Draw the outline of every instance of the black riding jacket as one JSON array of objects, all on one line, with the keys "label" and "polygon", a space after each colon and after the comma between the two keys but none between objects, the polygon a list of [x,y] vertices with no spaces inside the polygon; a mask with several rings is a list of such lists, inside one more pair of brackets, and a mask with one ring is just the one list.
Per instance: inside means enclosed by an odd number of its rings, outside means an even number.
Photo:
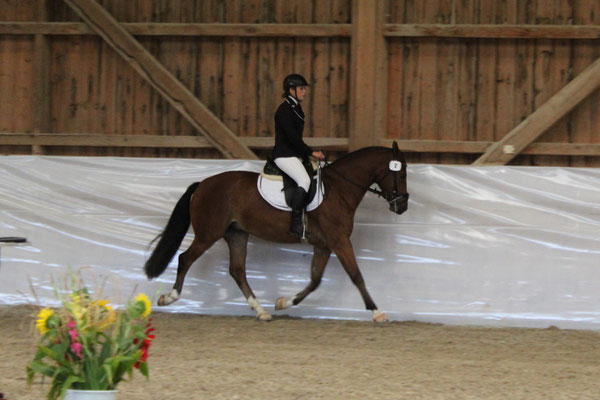
[{"label": "black riding jacket", "polygon": [[291,96],[287,96],[283,102],[278,108],[275,114],[275,146],[272,152],[272,159],[283,157],[298,157],[302,159],[306,159],[311,155],[313,151],[302,139],[304,124],[304,114],[301,105],[294,100]]}]

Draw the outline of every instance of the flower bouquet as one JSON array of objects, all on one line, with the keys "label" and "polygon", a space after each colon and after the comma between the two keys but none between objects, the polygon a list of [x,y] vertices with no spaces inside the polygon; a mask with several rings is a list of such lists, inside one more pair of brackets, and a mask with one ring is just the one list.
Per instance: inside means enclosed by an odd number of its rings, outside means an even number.
[{"label": "flower bouquet", "polygon": [[85,287],[75,288],[75,279],[73,279],[71,293],[67,296],[62,296],[57,292],[62,304],[59,309],[44,308],[39,312],[36,325],[41,336],[34,359],[26,368],[28,383],[31,384],[36,374],[40,374],[51,379],[51,386],[47,396],[48,400],[62,399],[69,389],[84,390],[115,390],[118,384],[127,377],[132,378],[134,368],[139,369],[142,375],[148,377],[147,359],[149,346],[154,337],[151,322],[148,318],[151,311],[150,301],[145,294],[139,294],[122,309],[114,309],[105,299],[94,299]]}]

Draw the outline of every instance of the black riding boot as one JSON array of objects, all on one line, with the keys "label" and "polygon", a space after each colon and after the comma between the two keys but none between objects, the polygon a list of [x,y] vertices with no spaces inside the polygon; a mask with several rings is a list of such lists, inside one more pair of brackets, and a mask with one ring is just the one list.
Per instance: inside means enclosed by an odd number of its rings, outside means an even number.
[{"label": "black riding boot", "polygon": [[300,187],[296,187],[294,195],[291,203],[292,209],[292,215],[291,219],[290,232],[298,235],[303,237],[303,212],[306,205],[306,201],[307,195],[306,191]]}]

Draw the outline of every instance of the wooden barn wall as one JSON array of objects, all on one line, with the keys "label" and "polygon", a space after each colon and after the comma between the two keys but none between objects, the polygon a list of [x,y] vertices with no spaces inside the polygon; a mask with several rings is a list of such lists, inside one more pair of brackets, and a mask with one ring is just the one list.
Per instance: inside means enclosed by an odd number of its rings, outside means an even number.
[{"label": "wooden barn wall", "polygon": [[[498,140],[600,56],[599,40],[418,38],[388,38],[388,97],[387,138],[484,141]],[[191,37],[151,36],[137,38],[238,136],[274,136],[272,116],[280,101],[281,79],[292,70],[306,75],[313,85],[304,106],[308,115],[306,137],[348,137],[348,110],[350,87],[350,38]],[[48,35],[50,54],[50,133],[74,133],[196,135],[191,125],[129,67],[99,36]],[[352,0],[104,0],[99,2],[121,22],[351,23]],[[600,25],[600,3],[586,0],[423,0],[388,0],[387,23]],[[0,35],[0,132],[34,132],[34,36]],[[600,93],[595,92],[542,136],[539,142],[600,143]],[[221,157],[216,150],[45,146],[45,154],[181,157]],[[37,21],[38,0],[0,0],[0,21]],[[511,164],[540,165],[600,166],[600,157],[538,156],[518,156]],[[478,155],[408,153],[410,162],[471,163]],[[79,21],[78,17],[60,0],[46,0],[48,21]],[[31,146],[0,146],[0,153],[31,153]]]},{"label": "wooden barn wall", "polygon": [[[481,141],[495,141],[500,139],[600,56],[600,40],[520,39],[403,38],[389,38],[388,138]],[[389,23],[469,24],[600,25],[600,3],[596,1],[578,0],[513,0],[497,1],[477,0],[473,1],[433,0],[424,1],[406,0],[389,0]],[[578,143],[600,143],[600,91],[597,90],[540,137],[537,142]],[[549,165],[600,166],[598,158],[579,156],[530,156],[522,155],[511,161],[512,165]],[[412,157],[414,161],[450,163],[471,163],[479,155],[448,155],[420,154]]]},{"label": "wooden barn wall", "polygon": [[[238,136],[274,136],[273,114],[281,101],[281,83],[285,75],[295,72],[305,75],[313,85],[303,107],[310,117],[305,128],[305,135],[317,137],[347,137],[350,48],[350,38],[246,38],[151,36],[137,39],[189,88],[213,112]],[[72,133],[195,135],[194,128],[153,89],[111,48],[97,36],[51,36],[51,132]],[[119,22],[328,23],[350,23],[351,0],[320,1],[316,0],[287,0],[283,1],[245,0],[216,1],[212,0],[108,0],[100,2]],[[32,103],[28,101],[32,79],[32,36],[0,36],[0,84],[10,90],[2,90],[0,101],[11,106],[0,108],[0,132],[32,132],[31,120],[25,117],[33,112]],[[216,150],[131,148],[57,147],[45,147],[46,154],[63,154],[176,157],[222,157]],[[33,21],[37,1],[0,0],[0,21]],[[49,21],[81,21],[61,0],[49,1]],[[18,109],[20,113],[17,119],[10,108]],[[31,148],[20,149],[27,154]]]}]

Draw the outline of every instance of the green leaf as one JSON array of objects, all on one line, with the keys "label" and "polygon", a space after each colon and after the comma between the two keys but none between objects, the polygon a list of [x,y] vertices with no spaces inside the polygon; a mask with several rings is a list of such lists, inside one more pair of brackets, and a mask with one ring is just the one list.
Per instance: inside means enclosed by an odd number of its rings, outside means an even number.
[{"label": "green leaf", "polygon": [[60,365],[61,361],[59,355],[56,351],[51,349],[51,348],[44,346],[38,346],[39,350],[46,356],[59,363]]},{"label": "green leaf", "polygon": [[85,373],[86,381],[88,384],[90,389],[95,390],[100,390],[98,379],[96,375],[97,367],[96,363],[89,357],[85,357]]},{"label": "green leaf", "polygon": [[61,388],[60,394],[63,398],[66,393],[67,389],[71,388],[72,384],[77,382],[84,383],[85,383],[85,380],[78,376],[69,375],[67,378],[64,382]]},{"label": "green leaf", "polygon": [[139,366],[139,371],[140,369],[141,374],[147,378],[149,378],[149,373],[148,366],[146,362],[141,362]]},{"label": "green leaf", "polygon": [[113,384],[113,370],[109,364],[103,364],[102,368],[103,368],[106,373],[108,384],[112,386]]},{"label": "green leaf", "polygon": [[32,379],[34,374],[38,373],[53,378],[56,372],[57,367],[48,365],[44,362],[40,361],[34,361],[28,365],[28,371],[31,371]]}]

